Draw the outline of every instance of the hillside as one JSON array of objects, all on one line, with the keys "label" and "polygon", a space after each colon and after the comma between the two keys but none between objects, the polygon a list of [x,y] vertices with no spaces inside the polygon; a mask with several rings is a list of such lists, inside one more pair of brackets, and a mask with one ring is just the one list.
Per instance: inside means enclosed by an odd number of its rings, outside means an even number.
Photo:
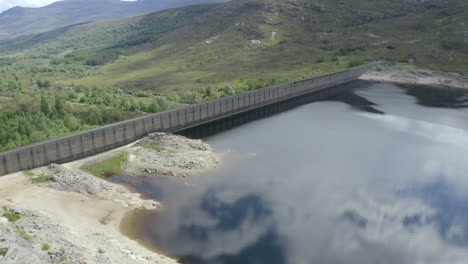
[{"label": "hillside", "polygon": [[10,39],[14,38],[52,30],[76,24],[106,19],[112,19],[123,18],[145,13],[193,4],[205,2],[205,0],[142,0],[133,2],[114,0],[65,0],[56,2],[50,5],[40,8],[32,8],[14,7],[0,14],[0,40]]},{"label": "hillside", "polygon": [[234,82],[242,78],[253,79],[267,79],[284,77],[295,78],[343,68],[350,60],[381,60],[400,63],[413,63],[419,66],[449,71],[468,72],[468,9],[463,1],[394,1],[390,0],[376,1],[369,0],[337,1],[323,0],[319,1],[305,0],[295,1],[251,0],[238,0],[219,6],[206,14],[196,18],[186,26],[169,33],[137,53],[120,59],[99,69],[99,74],[74,82],[86,85],[98,84],[118,86],[125,89],[139,89],[143,87],[154,89],[187,89],[226,81]]},{"label": "hillside", "polygon": [[[433,0],[429,1],[369,0],[338,1],[324,0],[304,0],[290,1],[268,0],[237,0],[216,7],[208,12],[197,13],[185,19],[194,19],[182,27],[171,27],[176,20],[164,19],[163,26],[156,23],[151,19],[159,19],[161,13],[118,21],[105,21],[62,29],[11,43],[9,47],[30,49],[28,53],[67,54],[71,58],[78,58],[79,63],[85,63],[88,59],[105,54],[106,58],[97,60],[94,65],[105,65],[95,69],[99,73],[73,82],[84,85],[110,85],[132,90],[140,88],[158,90],[199,88],[213,83],[236,82],[241,78],[256,79],[269,79],[282,77],[295,78],[343,68],[352,60],[380,60],[402,63],[410,62],[420,66],[450,71],[468,72],[467,56],[468,9],[462,0],[452,1]],[[119,55],[126,55],[115,62],[109,63]]]},{"label": "hillside", "polygon": [[3,43],[0,47],[0,118],[0,149],[6,149],[112,122],[149,112],[156,112],[189,103],[194,103],[304,77],[343,69],[373,60],[382,60],[392,64],[408,64],[447,71],[468,73],[468,10],[464,0],[448,1],[438,0],[416,1],[384,0],[352,0],[348,1],[312,0],[283,1],[277,0],[235,0],[227,3],[203,4],[166,10],[121,20],[100,21],[67,27]]}]

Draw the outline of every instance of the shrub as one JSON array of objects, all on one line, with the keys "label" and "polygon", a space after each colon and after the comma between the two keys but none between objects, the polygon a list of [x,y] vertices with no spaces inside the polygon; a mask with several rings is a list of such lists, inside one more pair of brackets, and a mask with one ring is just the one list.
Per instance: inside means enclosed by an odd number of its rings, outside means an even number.
[{"label": "shrub", "polygon": [[7,218],[9,222],[14,222],[18,221],[21,217],[21,215],[13,210],[12,211],[11,209],[4,212],[3,216]]},{"label": "shrub", "polygon": [[317,63],[321,63],[325,62],[325,59],[322,57],[318,58],[314,61]]},{"label": "shrub", "polygon": [[462,40],[446,39],[446,40],[441,41],[440,45],[443,49],[448,50],[457,50],[463,52],[467,52],[468,50],[467,46],[468,44],[466,43]]},{"label": "shrub", "polygon": [[352,60],[348,62],[348,68],[351,68],[359,66],[363,64],[364,64],[364,62],[360,60]]},{"label": "shrub", "polygon": [[46,243],[44,243],[41,248],[42,250],[46,251],[50,250],[50,245],[49,245]]}]

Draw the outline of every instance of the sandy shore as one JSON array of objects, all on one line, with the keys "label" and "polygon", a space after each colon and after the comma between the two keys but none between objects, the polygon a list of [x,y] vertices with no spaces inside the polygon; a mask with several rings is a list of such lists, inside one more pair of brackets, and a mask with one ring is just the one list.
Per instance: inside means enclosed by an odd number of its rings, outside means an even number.
[{"label": "sandy shore", "polygon": [[[139,165],[138,169],[134,164],[126,164],[137,173],[141,170],[152,170],[164,172],[168,175],[187,176],[190,171],[196,171],[216,166],[218,161],[215,154],[208,145],[198,140],[191,140],[177,136],[163,134],[150,140],[149,143],[156,141],[163,146],[164,151],[153,151],[134,144],[110,151],[106,153],[64,165],[53,165],[37,169],[27,173],[16,173],[0,178],[0,215],[15,213],[22,217],[14,223],[5,217],[0,217],[0,264],[39,263],[101,263],[118,264],[149,263],[172,264],[176,261],[147,249],[120,233],[120,222],[127,213],[139,208],[157,209],[160,204],[156,201],[143,200],[139,194],[132,193],[124,187],[93,176],[78,169],[84,164],[108,158],[121,153],[145,155],[147,159],[135,158]],[[32,178],[38,176],[48,177],[49,181],[41,183],[33,183]],[[157,166],[152,163],[152,159],[160,160]]]},{"label": "sandy shore", "polygon": [[419,85],[440,87],[457,88],[468,89],[468,75],[456,73],[445,72],[427,69],[424,69],[411,66],[396,66],[381,65],[377,66],[360,77],[363,80],[394,83],[397,84]]}]

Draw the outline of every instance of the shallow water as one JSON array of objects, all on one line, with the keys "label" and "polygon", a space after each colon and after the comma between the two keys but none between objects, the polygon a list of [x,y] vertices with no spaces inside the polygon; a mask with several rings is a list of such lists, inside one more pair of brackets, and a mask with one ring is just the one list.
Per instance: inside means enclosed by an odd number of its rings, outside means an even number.
[{"label": "shallow water", "polygon": [[159,212],[140,212],[128,219],[123,232],[145,244],[191,264],[260,264],[301,264],[316,263],[325,264],[426,263],[465,263],[468,259],[468,97],[466,93],[420,88],[409,89],[389,84],[355,83],[353,92],[344,93],[332,100],[308,103],[304,100],[281,107],[260,110],[257,114],[236,118],[186,133],[193,136],[201,136],[219,152],[225,153],[223,165],[216,169],[184,180],[161,177],[114,177],[113,180],[128,184],[146,196],[162,200],[166,210]]}]

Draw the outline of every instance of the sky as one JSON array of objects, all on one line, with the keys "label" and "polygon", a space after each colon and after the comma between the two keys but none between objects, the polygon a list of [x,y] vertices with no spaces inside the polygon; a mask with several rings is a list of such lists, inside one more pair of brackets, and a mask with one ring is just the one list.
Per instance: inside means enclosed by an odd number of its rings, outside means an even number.
[{"label": "sky", "polygon": [[29,7],[41,7],[52,3],[58,1],[56,0],[0,0],[0,12],[2,12],[8,9],[16,6]]},{"label": "sky", "polygon": [[44,6],[57,1],[55,0],[0,0],[0,12],[2,12],[6,10],[15,6],[30,7],[39,7]]}]

